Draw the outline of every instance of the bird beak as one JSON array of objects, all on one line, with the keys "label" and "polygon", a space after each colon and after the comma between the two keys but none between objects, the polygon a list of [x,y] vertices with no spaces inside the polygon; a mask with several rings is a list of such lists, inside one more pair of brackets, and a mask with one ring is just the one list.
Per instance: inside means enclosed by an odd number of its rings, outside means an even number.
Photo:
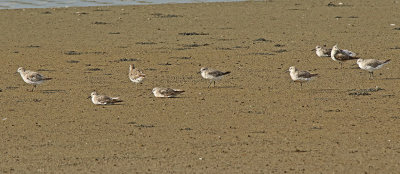
[{"label": "bird beak", "polygon": [[90,99],[92,97],[90,96],[89,95],[87,99]]},{"label": "bird beak", "polygon": [[315,47],[314,49],[310,50],[312,51],[316,51]]},{"label": "bird beak", "polygon": [[201,72],[202,71],[198,71],[197,74],[200,74]]},{"label": "bird beak", "polygon": [[287,72],[289,72],[289,70],[284,71]]},{"label": "bird beak", "polygon": [[18,74],[18,72],[13,73],[16,74]]}]

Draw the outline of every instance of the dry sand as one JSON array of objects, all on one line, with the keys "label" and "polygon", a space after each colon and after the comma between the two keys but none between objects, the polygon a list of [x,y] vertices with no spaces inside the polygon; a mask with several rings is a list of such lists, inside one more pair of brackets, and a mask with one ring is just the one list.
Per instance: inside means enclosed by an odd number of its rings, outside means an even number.
[{"label": "dry sand", "polygon": [[[341,6],[328,6],[329,1],[314,0],[306,2],[291,0],[285,1],[186,4],[45,9],[0,10],[0,51],[2,63],[0,70],[0,124],[1,145],[0,150],[0,173],[130,173],[134,172],[161,173],[387,173],[398,173],[400,169],[400,139],[399,88],[400,72],[398,59],[400,52],[400,2],[391,0],[373,1],[348,0]],[[337,43],[342,48],[353,51],[363,58],[392,59],[392,61],[376,72],[374,80],[368,80],[368,72],[359,69],[353,61],[344,63],[344,70],[329,58],[318,58],[312,50],[315,46],[324,44],[331,46]],[[33,92],[28,92],[31,86],[24,83],[16,71],[20,66],[30,70],[37,70],[44,75],[54,79],[41,85]],[[197,73],[203,65],[233,72],[217,83],[217,87],[208,89],[208,82]],[[316,79],[302,86],[292,83],[286,70],[292,65],[321,75]],[[121,97],[124,101],[121,105],[95,106],[87,98],[94,89],[101,94]],[[164,99],[154,98],[150,90],[157,86],[186,89],[180,98]],[[137,86],[128,79],[128,67],[132,62],[148,75],[143,84]],[[377,87],[385,89],[363,95],[350,95],[352,89],[367,89]]]}]

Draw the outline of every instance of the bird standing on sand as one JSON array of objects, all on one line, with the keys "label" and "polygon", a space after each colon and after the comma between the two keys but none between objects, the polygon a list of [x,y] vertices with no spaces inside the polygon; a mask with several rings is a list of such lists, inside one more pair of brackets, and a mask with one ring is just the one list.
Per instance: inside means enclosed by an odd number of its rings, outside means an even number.
[{"label": "bird standing on sand", "polygon": [[145,76],[145,74],[141,71],[135,68],[134,64],[131,64],[129,67],[129,78],[132,82],[136,83],[140,83],[144,80]]},{"label": "bird standing on sand", "polygon": [[215,86],[215,81],[220,80],[223,76],[228,74],[231,73],[230,71],[224,72],[219,71],[211,68],[203,67],[200,70],[200,72],[202,76],[204,79],[208,79],[211,80],[211,81],[208,87],[208,89],[213,81],[214,83],[214,88]]},{"label": "bird standing on sand", "polygon": [[308,81],[313,80],[311,79],[319,74],[312,74],[306,71],[300,71],[295,68],[295,66],[291,66],[288,71],[290,72],[290,76],[293,81],[296,82],[300,82],[300,83],[302,87],[302,83]]},{"label": "bird standing on sand", "polygon": [[390,62],[390,59],[383,61],[384,60],[368,59],[358,59],[357,62],[358,65],[361,69],[369,71],[370,75],[370,79],[373,78],[373,71],[379,69],[384,65]]},{"label": "bird standing on sand", "polygon": [[349,60],[358,59],[358,57],[356,57],[356,54],[348,50],[343,50],[339,49],[337,45],[334,45],[331,52],[331,56],[332,60],[336,61],[340,61],[339,62],[342,69],[342,62]]},{"label": "bird standing on sand", "polygon": [[152,91],[155,97],[172,98],[177,96],[177,95],[182,93],[186,91],[178,89],[165,88],[159,87],[154,87]]},{"label": "bird standing on sand", "polygon": [[122,102],[119,97],[109,97],[104,95],[100,95],[96,93],[98,92],[92,92],[90,97],[91,97],[92,102],[96,105],[108,105],[120,102]]},{"label": "bird standing on sand", "polygon": [[42,83],[47,80],[51,80],[53,78],[47,78],[40,74],[36,72],[27,70],[26,71],[23,67],[19,67],[17,71],[18,72],[19,72],[22,78],[25,82],[29,84],[33,84],[33,87],[31,91],[32,93],[35,88],[36,88],[36,86]]}]

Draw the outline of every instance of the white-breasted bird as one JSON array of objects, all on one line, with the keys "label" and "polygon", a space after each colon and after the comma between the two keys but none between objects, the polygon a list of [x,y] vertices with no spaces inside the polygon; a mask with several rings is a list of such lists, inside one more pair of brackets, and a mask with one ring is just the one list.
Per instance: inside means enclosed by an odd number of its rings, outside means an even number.
[{"label": "white-breasted bird", "polygon": [[96,105],[108,105],[120,102],[122,102],[122,100],[118,97],[109,97],[104,95],[100,95],[96,92],[94,92],[96,91],[92,92],[90,97],[91,97],[92,102]]},{"label": "white-breasted bird", "polygon": [[312,78],[313,78],[319,74],[312,74],[306,71],[301,71],[297,69],[296,68],[295,66],[291,66],[288,71],[290,72],[290,76],[293,81],[296,82],[300,82],[300,83],[302,87],[302,83],[305,82],[312,80]]},{"label": "white-breasted bird", "polygon": [[145,74],[141,71],[135,68],[134,64],[131,64],[129,67],[129,78],[132,82],[137,83],[141,83],[144,79],[146,75],[147,74]]},{"label": "white-breasted bird", "polygon": [[184,91],[184,90],[168,88],[158,87],[154,87],[152,91],[155,97],[170,98],[176,97],[178,95],[186,91]]},{"label": "white-breasted bird", "polygon": [[211,68],[203,67],[200,70],[201,76],[205,79],[206,79],[210,80],[210,83],[208,87],[208,89],[213,81],[214,83],[214,88],[215,86],[215,81],[220,80],[223,76],[232,73],[229,71],[224,72],[217,70]]},{"label": "white-breasted bird", "polygon": [[316,47],[315,49],[317,56],[322,57],[330,57],[331,55],[331,51],[333,50],[325,47],[317,46]]},{"label": "white-breasted bird", "polygon": [[345,50],[339,49],[337,45],[334,45],[331,52],[331,56],[332,60],[337,61],[340,63],[341,68],[343,67],[342,63],[345,61],[357,59],[359,59],[360,58],[356,57],[356,54],[348,50]]},{"label": "white-breasted bird", "polygon": [[47,80],[51,80],[53,78],[47,78],[40,74],[36,72],[28,70],[26,70],[22,67],[19,67],[17,71],[21,76],[24,81],[25,82],[33,85],[33,87],[31,91],[33,92],[37,85],[41,84],[45,81]]},{"label": "white-breasted bird", "polygon": [[358,65],[361,69],[366,70],[370,73],[370,78],[373,78],[373,71],[374,71],[381,68],[384,65],[390,62],[390,59],[386,60],[367,59],[358,59],[357,62]]}]

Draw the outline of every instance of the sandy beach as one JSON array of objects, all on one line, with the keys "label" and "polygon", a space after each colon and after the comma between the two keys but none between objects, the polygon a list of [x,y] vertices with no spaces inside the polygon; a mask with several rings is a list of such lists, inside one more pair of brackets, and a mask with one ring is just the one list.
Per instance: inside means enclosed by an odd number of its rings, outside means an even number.
[{"label": "sandy beach", "polygon": [[[400,69],[398,68],[400,51],[400,2],[391,0],[373,1],[348,0],[339,5],[339,1],[312,0],[306,2],[293,0],[277,1],[241,2],[69,8],[0,10],[0,53],[3,65],[0,69],[0,133],[2,142],[0,148],[0,173],[262,173],[396,173],[400,172],[399,95]],[[330,48],[337,43],[340,48],[351,50],[362,58],[391,59],[390,63],[375,72],[374,80],[369,80],[368,72],[358,68],[355,61],[345,62],[342,67],[330,58],[316,57],[314,46],[325,44]],[[25,83],[16,72],[19,66],[36,71],[53,79],[38,86],[34,92],[29,92],[32,86]],[[207,88],[209,82],[197,74],[201,67],[210,67],[231,73],[216,83],[216,87]],[[317,78],[302,85],[292,82],[287,71],[290,66],[320,74]],[[120,97],[124,102],[118,105],[96,106],[87,98],[93,90],[106,95]],[[187,91],[176,98],[155,98],[151,92],[154,87],[178,88]],[[128,77],[129,64],[133,64],[147,75],[142,84],[133,84]]]}]

